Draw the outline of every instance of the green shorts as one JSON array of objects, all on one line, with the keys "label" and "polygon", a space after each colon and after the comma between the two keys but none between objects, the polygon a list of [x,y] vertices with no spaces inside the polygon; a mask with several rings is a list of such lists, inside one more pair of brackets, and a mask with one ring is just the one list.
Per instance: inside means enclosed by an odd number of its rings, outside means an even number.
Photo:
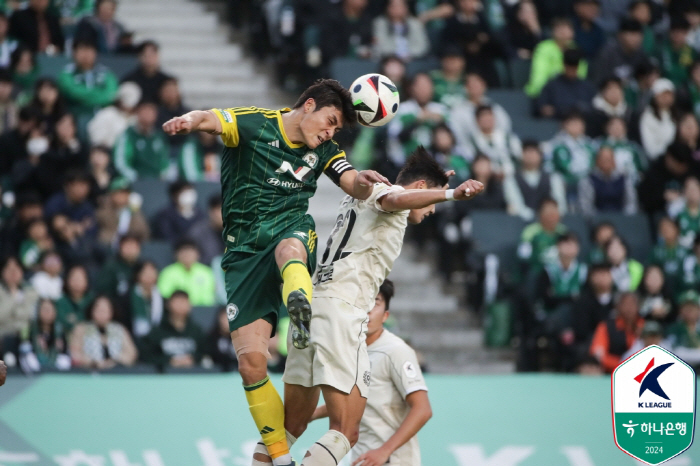
[{"label": "green shorts", "polygon": [[233,252],[226,254],[222,263],[225,276],[225,285],[227,296],[227,311],[230,332],[260,319],[264,319],[272,324],[272,337],[276,331],[278,318],[286,316],[286,305],[283,301],[281,292],[282,280],[280,272],[275,259],[275,249],[279,242],[287,238],[296,238],[302,241],[306,249],[307,255],[307,267],[312,276],[316,265],[317,237],[312,222],[306,221],[284,234],[277,240],[269,244],[266,249],[257,253]]}]

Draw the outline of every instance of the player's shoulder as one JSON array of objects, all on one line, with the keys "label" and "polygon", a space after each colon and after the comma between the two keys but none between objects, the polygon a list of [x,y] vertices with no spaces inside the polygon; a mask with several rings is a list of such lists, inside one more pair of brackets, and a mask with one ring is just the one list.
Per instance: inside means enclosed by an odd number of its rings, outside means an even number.
[{"label": "player's shoulder", "polygon": [[324,142],[313,150],[313,152],[316,152],[321,159],[327,159],[333,157],[344,157],[345,153],[342,149],[337,141],[332,139]]},{"label": "player's shoulder", "polygon": [[393,361],[398,359],[404,360],[406,356],[415,358],[415,351],[401,338],[388,330],[384,329],[383,333],[376,343],[380,343],[380,345],[374,349],[384,353]]}]

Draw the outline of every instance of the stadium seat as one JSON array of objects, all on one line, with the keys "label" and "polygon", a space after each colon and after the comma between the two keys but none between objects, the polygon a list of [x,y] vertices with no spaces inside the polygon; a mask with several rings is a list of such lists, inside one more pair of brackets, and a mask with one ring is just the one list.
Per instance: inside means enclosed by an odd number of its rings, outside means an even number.
[{"label": "stadium seat", "polygon": [[379,67],[379,63],[376,61],[351,58],[335,58],[330,65],[330,77],[339,81],[344,87],[349,87],[357,77],[377,71]]},{"label": "stadium seat", "polygon": [[[125,55],[106,55],[98,57],[97,62],[107,67],[115,73],[120,80],[130,72],[138,65],[138,61],[135,56]],[[65,66],[73,61],[70,58],[63,55],[55,56],[37,55],[37,61],[41,76],[47,76],[57,78]]]},{"label": "stadium seat", "polygon": [[147,241],[142,244],[142,248],[141,255],[142,259],[152,260],[158,267],[161,271],[166,266],[174,262],[173,248],[168,241],[152,240],[151,241]]},{"label": "stadium seat", "polygon": [[531,65],[531,61],[519,58],[516,58],[509,60],[508,65],[510,74],[512,88],[519,90],[523,88],[529,80]]},{"label": "stadium seat", "polygon": [[194,183],[195,188],[198,194],[197,205],[203,212],[207,212],[208,206],[209,198],[213,195],[221,196],[221,186],[219,182],[202,181]]},{"label": "stadium seat", "polygon": [[206,333],[215,325],[216,317],[219,308],[215,306],[201,306],[197,307],[193,307],[190,316],[193,322],[195,323]]},{"label": "stadium seat", "polygon": [[608,221],[614,225],[618,233],[625,241],[628,245],[630,250],[628,252],[629,256],[642,262],[647,262],[653,244],[650,224],[647,216],[643,214],[627,215],[616,213],[600,213],[591,222],[592,226],[604,221]]},{"label": "stadium seat", "polygon": [[521,119],[528,119],[532,118],[531,107],[531,103],[529,97],[520,90],[502,89],[496,89],[492,90],[489,90],[487,95],[494,101],[503,106],[509,114],[512,120],[516,122]]},{"label": "stadium seat", "polygon": [[417,73],[422,72],[428,72],[436,69],[440,69],[441,65],[439,60],[436,58],[424,58],[411,61],[407,64],[406,69],[406,76],[410,78]]},{"label": "stadium seat", "polygon": [[167,206],[169,201],[168,194],[168,183],[159,179],[151,178],[144,178],[136,181],[133,185],[133,190],[143,196],[144,201],[142,207],[142,211],[146,218],[150,220],[158,211]]},{"label": "stadium seat", "polygon": [[472,239],[477,251],[483,253],[500,253],[505,249],[516,246],[519,242],[521,234],[525,226],[525,222],[519,217],[510,215],[505,212],[501,211],[477,210],[470,214],[472,225]]},{"label": "stadium seat", "polygon": [[582,217],[574,215],[564,215],[561,221],[569,230],[576,234],[580,245],[580,251],[579,258],[587,258],[590,250],[590,229],[588,224]]},{"label": "stadium seat", "polygon": [[508,66],[506,62],[500,59],[495,59],[494,64],[499,79],[500,87],[503,88],[509,88],[513,87],[512,82],[511,75]]}]

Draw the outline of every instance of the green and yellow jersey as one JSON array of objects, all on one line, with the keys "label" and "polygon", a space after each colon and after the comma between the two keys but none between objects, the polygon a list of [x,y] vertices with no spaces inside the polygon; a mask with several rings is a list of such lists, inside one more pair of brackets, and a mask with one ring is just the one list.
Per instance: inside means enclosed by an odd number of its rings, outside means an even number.
[{"label": "green and yellow jersey", "polygon": [[[313,150],[302,144],[295,144],[286,136],[282,122],[282,115],[290,109],[272,110],[251,107],[212,109],[222,125],[221,137],[225,146],[221,161],[222,209],[224,228],[223,236],[228,252],[240,252],[253,253],[262,251],[273,242],[311,219],[307,212],[310,198],[316,193],[318,177],[324,172],[338,185],[343,172],[353,169],[346,159],[345,154],[335,141],[327,141]],[[316,234],[307,228],[303,232],[311,236]]]}]

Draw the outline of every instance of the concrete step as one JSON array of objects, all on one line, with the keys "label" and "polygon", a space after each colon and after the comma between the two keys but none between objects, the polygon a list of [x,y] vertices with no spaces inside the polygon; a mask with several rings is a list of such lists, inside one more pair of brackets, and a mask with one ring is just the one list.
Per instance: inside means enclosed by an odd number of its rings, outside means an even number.
[{"label": "concrete step", "polygon": [[223,70],[220,66],[204,64],[195,68],[191,67],[186,67],[180,63],[175,63],[169,62],[167,71],[177,76],[180,81],[195,81],[202,78],[202,76],[211,77],[216,79],[241,80],[256,80],[258,77],[252,65],[246,62],[240,62],[236,65],[227,67]]},{"label": "concrete step", "polygon": [[415,311],[403,313],[400,317],[400,323],[402,330],[407,332],[429,330],[441,330],[447,328],[457,329],[462,328],[467,329],[471,320],[466,312],[461,310],[455,311],[448,311],[441,309],[435,309],[435,311],[427,312],[417,312]]},{"label": "concrete step", "polygon": [[417,348],[421,349],[460,351],[477,350],[483,348],[483,331],[476,329],[442,329],[440,330],[425,330],[411,335],[411,344]]},{"label": "concrete step", "polygon": [[192,2],[178,2],[168,1],[167,4],[162,1],[156,1],[140,0],[138,1],[121,1],[117,10],[120,17],[130,18],[137,16],[153,15],[163,17],[181,15],[198,15],[206,12],[206,8],[202,5]]},{"label": "concrete step", "polygon": [[389,278],[398,283],[423,283],[434,275],[429,264],[421,262],[416,263],[407,261],[404,257],[399,256],[389,276]]},{"label": "concrete step", "polygon": [[212,46],[221,46],[223,45],[236,46],[235,44],[229,44],[227,36],[223,33],[214,35],[209,31],[202,31],[199,33],[192,33],[184,35],[178,31],[161,31],[155,34],[143,33],[140,32],[135,34],[136,42],[148,39],[152,39],[158,42],[162,48],[177,48],[183,46],[188,46],[202,48]]},{"label": "concrete step", "polygon": [[219,24],[217,14],[201,11],[198,13],[187,15],[170,14],[163,12],[157,15],[136,15],[128,17],[128,27],[136,30],[145,31],[171,31],[176,30],[183,33],[193,31],[207,31],[217,29]]},{"label": "concrete step", "polygon": [[406,312],[440,312],[436,310],[447,312],[453,312],[459,310],[459,304],[457,298],[450,296],[446,296],[430,301],[417,301],[414,299],[405,298],[398,296],[391,300],[391,308],[397,315]]},{"label": "concrete step", "polygon": [[217,64],[221,67],[226,64],[235,64],[239,62],[243,59],[242,47],[222,45],[220,46],[203,48],[195,46],[169,47],[162,48],[160,53],[163,63],[172,62],[184,64],[190,63],[190,67],[196,67],[203,62],[212,64],[213,65]]},{"label": "concrete step", "polygon": [[263,92],[266,87],[266,83],[262,80],[251,83],[246,82],[243,80],[239,81],[219,82],[209,79],[204,79],[199,81],[189,81],[181,83],[180,87],[184,93],[201,94],[210,89],[216,89],[220,95],[243,94],[253,92]]}]

